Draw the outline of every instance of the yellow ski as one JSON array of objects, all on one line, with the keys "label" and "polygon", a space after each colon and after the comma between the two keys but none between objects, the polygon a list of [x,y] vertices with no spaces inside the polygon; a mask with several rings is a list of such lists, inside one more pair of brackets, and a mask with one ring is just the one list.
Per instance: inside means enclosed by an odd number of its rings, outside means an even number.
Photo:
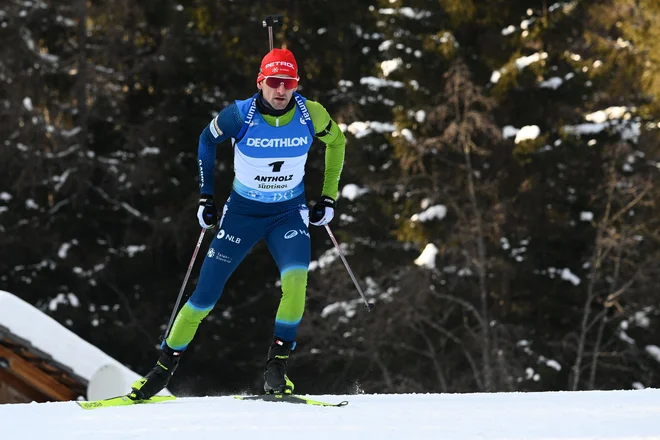
[{"label": "yellow ski", "polygon": [[176,396],[154,396],[149,399],[143,400],[135,400],[131,399],[127,396],[119,396],[103,400],[89,401],[80,401],[76,402],[80,407],[86,410],[109,407],[127,406],[137,404],[156,403],[166,401],[174,400]]}]

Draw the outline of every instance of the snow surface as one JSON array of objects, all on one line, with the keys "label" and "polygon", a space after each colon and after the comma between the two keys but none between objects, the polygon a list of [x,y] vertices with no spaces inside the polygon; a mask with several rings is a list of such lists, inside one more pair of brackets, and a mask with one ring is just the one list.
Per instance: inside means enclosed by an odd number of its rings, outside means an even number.
[{"label": "snow surface", "polygon": [[108,440],[153,439],[239,439],[246,440],[275,438],[329,440],[367,439],[452,440],[552,440],[556,439],[585,440],[605,439],[635,440],[660,438],[660,390],[474,394],[429,394],[322,396],[317,398],[333,402],[348,400],[350,405],[340,408],[328,407],[324,408],[283,403],[238,401],[229,396],[217,397],[180,398],[172,402],[84,411],[73,402],[18,404],[0,405],[0,430],[3,438],[63,440],[82,439]]},{"label": "snow surface", "polygon": [[435,259],[438,253],[438,248],[432,243],[428,243],[418,258],[413,262],[419,266],[425,267],[430,269],[434,269],[436,267],[435,263]]},{"label": "snow surface", "polygon": [[342,188],[341,193],[341,197],[352,201],[364,194],[368,192],[368,189],[359,187],[355,184],[347,184]]},{"label": "snow surface", "polygon": [[429,207],[419,214],[415,214],[411,216],[411,221],[418,221],[423,222],[430,221],[436,219],[441,220],[446,217],[447,209],[445,205],[438,204],[433,206]]}]

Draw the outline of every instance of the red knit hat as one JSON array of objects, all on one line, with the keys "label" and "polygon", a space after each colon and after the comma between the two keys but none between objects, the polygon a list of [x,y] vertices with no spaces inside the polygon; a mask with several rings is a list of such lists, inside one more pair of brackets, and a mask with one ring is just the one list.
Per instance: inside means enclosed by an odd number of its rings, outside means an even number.
[{"label": "red knit hat", "polygon": [[292,52],[286,49],[274,48],[262,59],[260,70],[256,82],[259,83],[267,76],[289,76],[298,79],[298,65]]}]

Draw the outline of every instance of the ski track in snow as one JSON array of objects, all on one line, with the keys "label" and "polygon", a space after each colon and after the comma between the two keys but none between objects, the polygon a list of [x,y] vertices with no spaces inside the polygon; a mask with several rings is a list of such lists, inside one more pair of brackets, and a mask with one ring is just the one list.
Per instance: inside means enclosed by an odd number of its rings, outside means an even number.
[{"label": "ski track in snow", "polygon": [[289,439],[337,440],[404,439],[470,440],[483,439],[493,440],[516,439],[546,440],[563,439],[577,440],[614,439],[623,440],[660,439],[660,390],[524,393],[462,394],[430,394],[315,396],[317,400],[332,402],[348,400],[350,405],[342,408],[318,407],[285,403],[239,401],[231,397],[202,397],[180,398],[171,402],[85,411],[73,402],[14,404],[0,405],[0,439],[89,439],[159,439],[195,440],[248,439],[271,439],[279,436]]}]

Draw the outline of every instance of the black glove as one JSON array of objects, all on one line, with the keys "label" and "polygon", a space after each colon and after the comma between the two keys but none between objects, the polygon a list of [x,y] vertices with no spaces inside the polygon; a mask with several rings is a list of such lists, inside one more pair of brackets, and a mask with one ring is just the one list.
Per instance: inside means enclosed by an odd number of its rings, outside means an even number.
[{"label": "black glove", "polygon": [[322,196],[320,200],[312,203],[310,210],[310,224],[317,226],[322,226],[327,224],[333,219],[334,215],[335,201],[331,198],[327,196]]},{"label": "black glove", "polygon": [[205,229],[211,229],[217,226],[218,220],[218,212],[212,195],[205,194],[201,194],[197,214],[198,220],[201,227]]}]

